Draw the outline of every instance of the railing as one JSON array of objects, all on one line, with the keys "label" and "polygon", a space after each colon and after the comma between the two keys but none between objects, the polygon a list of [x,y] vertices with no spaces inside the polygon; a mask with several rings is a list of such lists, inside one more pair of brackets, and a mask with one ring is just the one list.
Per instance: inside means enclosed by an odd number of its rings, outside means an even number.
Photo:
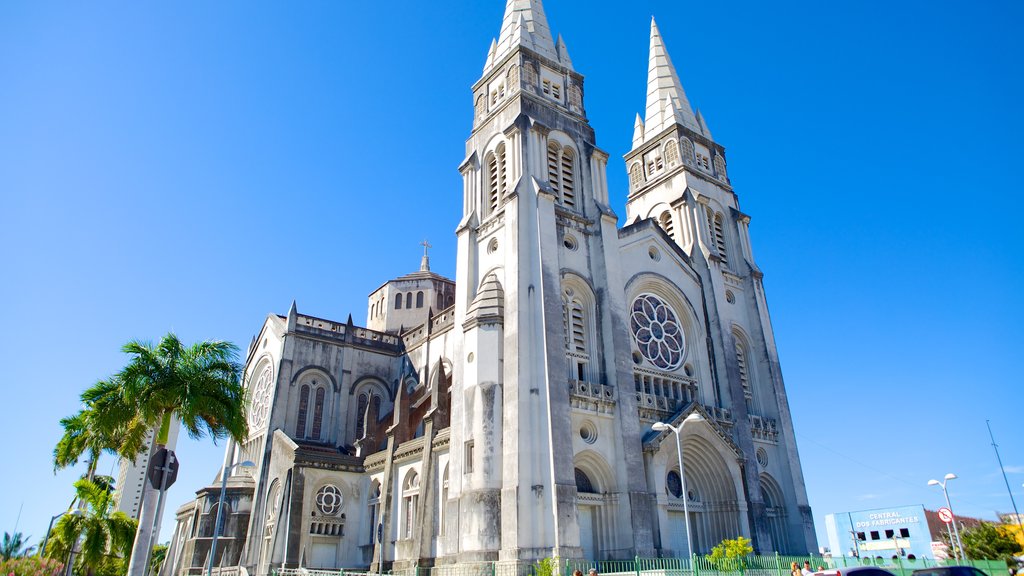
[{"label": "railing", "polygon": [[[791,563],[801,566],[808,561],[814,570],[868,566],[877,566],[900,576],[911,576],[914,570],[945,565],[959,565],[972,566],[990,576],[1006,576],[1006,563],[1000,560],[958,560],[938,561],[928,558],[858,558],[810,556],[785,556],[777,555],[752,555],[739,559],[730,559],[714,562],[707,556],[694,556],[690,558],[636,558],[624,560],[589,561],[576,559],[560,561],[551,576],[570,576],[579,569],[585,576],[592,567],[602,576],[789,576]],[[538,563],[524,561],[498,561],[441,565],[430,567],[413,567],[384,573],[394,576],[538,576]],[[379,576],[379,573],[356,569],[325,570],[321,569],[293,568],[272,570],[269,576]]]}]

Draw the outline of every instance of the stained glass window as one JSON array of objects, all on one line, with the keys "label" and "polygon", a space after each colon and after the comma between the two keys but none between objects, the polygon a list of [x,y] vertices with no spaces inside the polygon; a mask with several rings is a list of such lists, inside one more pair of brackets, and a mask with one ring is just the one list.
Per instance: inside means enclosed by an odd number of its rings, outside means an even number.
[{"label": "stained glass window", "polygon": [[674,370],[681,364],[685,347],[685,338],[675,313],[669,305],[653,294],[642,294],[634,300],[631,311],[630,321],[631,331],[640,353],[655,367],[665,370]]}]

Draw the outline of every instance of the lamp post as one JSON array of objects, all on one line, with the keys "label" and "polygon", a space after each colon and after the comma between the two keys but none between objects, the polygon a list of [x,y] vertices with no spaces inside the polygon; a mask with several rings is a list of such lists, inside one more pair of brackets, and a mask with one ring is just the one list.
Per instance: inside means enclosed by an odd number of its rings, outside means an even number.
[{"label": "lamp post", "polygon": [[[949,498],[946,484],[950,480],[958,478],[954,473],[947,473],[944,477],[943,481],[939,481],[934,479],[928,481],[928,486],[940,486],[943,492],[947,506],[952,515],[952,509]],[[959,551],[955,556],[957,560],[965,556],[959,534],[958,528],[956,524],[955,514],[953,514],[953,519],[951,523],[956,540],[956,544]]]},{"label": "lamp post", "polygon": [[49,523],[48,527],[40,552],[40,556],[45,556],[46,547],[51,533],[54,521],[66,514],[70,514],[73,516],[80,516],[84,513],[79,509],[73,509],[75,510],[65,511],[60,513],[52,517]]},{"label": "lamp post", "polygon": [[213,530],[213,536],[211,545],[210,558],[207,572],[207,576],[212,576],[212,570],[215,559],[218,538],[223,507],[225,498],[226,484],[228,476],[235,467],[243,467],[248,468],[255,467],[255,463],[247,460],[227,466],[222,470],[222,479],[217,509],[217,513]]},{"label": "lamp post", "polygon": [[698,422],[703,420],[702,416],[695,412],[688,416],[676,427],[666,423],[660,422],[653,424],[652,429],[659,432],[663,431],[670,430],[674,433],[676,439],[677,449],[677,454],[679,462],[682,494],[684,509],[684,521],[686,530],[688,554],[692,559],[693,555],[690,524],[688,512],[688,494],[686,486],[685,473],[681,445],[681,434],[684,427],[688,422]]}]

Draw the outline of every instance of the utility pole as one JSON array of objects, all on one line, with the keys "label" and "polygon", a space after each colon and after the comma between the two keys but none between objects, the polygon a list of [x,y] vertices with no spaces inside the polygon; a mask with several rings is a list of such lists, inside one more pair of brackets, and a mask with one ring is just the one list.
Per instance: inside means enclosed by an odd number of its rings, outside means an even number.
[{"label": "utility pole", "polygon": [[1024,532],[1024,526],[1021,521],[1020,515],[1016,506],[1010,486],[998,451],[998,447],[995,441],[991,428],[990,421],[986,419],[986,424],[992,441],[992,445],[996,454],[999,465],[1008,491],[1016,520],[1019,528]]}]

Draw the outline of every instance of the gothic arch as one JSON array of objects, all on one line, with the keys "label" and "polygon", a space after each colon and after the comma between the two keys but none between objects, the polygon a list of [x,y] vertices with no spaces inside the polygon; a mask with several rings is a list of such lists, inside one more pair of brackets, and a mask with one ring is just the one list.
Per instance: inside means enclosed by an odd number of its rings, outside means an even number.
[{"label": "gothic arch", "polygon": [[735,360],[748,411],[752,414],[760,415],[760,401],[757,382],[757,362],[750,344],[751,340],[740,326],[732,323],[731,332],[733,340]]},{"label": "gothic arch", "polygon": [[307,365],[296,372],[293,376],[291,382],[292,386],[296,385],[300,378],[302,378],[308,372],[314,372],[326,379],[331,385],[336,393],[339,389],[338,383],[330,373],[327,368],[317,365]]},{"label": "gothic arch", "polygon": [[759,476],[759,482],[762,499],[765,507],[765,514],[768,531],[774,551],[784,553],[789,552],[789,544],[787,520],[787,513],[784,494],[778,482],[767,472],[762,472]]},{"label": "gothic arch", "polygon": [[574,210],[582,210],[582,157],[576,145],[568,135],[559,131],[551,131],[547,137],[546,156],[547,178],[548,183],[555,192],[559,204]]},{"label": "gothic arch", "polygon": [[574,467],[585,473],[590,480],[594,488],[594,493],[612,493],[616,491],[615,476],[607,462],[603,456],[595,450],[588,449],[580,452],[575,455],[573,463]]}]

